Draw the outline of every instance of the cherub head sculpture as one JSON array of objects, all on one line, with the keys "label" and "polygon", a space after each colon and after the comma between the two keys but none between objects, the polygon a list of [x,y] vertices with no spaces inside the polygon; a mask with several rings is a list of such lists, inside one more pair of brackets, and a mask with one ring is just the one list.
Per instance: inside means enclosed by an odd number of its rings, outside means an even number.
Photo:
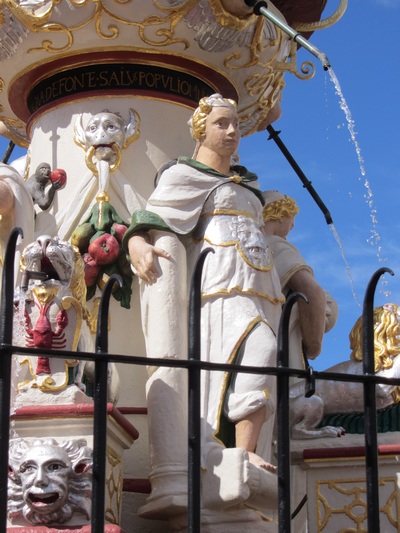
[{"label": "cherub head sculpture", "polygon": [[140,121],[138,114],[132,108],[129,113],[129,120],[128,124],[119,114],[105,110],[92,116],[92,117],[84,127],[81,114],[78,118],[75,127],[75,142],[86,150],[86,164],[94,173],[98,173],[93,160],[94,155],[97,160],[107,161],[110,165],[110,170],[115,170],[119,166],[121,159],[121,150],[137,139],[140,133],[139,129]]},{"label": "cherub head sculpture", "polygon": [[71,440],[58,443],[53,439],[40,439],[30,442],[23,439],[15,439],[10,442],[9,465],[9,491],[8,518],[11,520],[22,515],[29,524],[61,524],[67,522],[75,512],[84,514],[86,521],[90,519],[91,490],[92,482],[92,451],[87,445],[85,440]]}]

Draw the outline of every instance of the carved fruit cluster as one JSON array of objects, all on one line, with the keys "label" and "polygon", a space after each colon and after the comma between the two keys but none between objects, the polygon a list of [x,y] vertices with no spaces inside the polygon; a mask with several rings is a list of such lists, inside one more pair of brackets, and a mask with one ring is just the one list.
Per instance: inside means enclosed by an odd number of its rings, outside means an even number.
[{"label": "carved fruit cluster", "polygon": [[88,218],[76,228],[71,238],[71,243],[79,248],[85,265],[85,281],[87,288],[87,301],[94,296],[97,288],[102,289],[110,276],[115,273],[120,274],[124,285],[113,292],[114,297],[120,302],[122,307],[130,308],[132,273],[129,260],[122,247],[122,239],[127,229],[127,225],[118,215],[113,207],[106,201],[101,201],[94,205]]}]

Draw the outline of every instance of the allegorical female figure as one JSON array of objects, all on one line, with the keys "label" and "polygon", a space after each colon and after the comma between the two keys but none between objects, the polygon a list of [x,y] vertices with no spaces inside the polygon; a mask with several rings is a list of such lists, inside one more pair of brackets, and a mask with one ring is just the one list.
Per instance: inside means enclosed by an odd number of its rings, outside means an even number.
[{"label": "allegorical female figure", "polygon": [[[125,239],[135,271],[147,285],[158,284],[166,274],[160,272],[157,262],[175,262],[174,256],[153,243],[158,231],[173,232],[185,247],[189,280],[195,262],[202,250],[211,246],[214,252],[207,257],[202,280],[201,358],[205,361],[260,366],[276,366],[276,336],[283,298],[278,277],[274,269],[272,257],[262,230],[263,197],[260,193],[256,175],[249,172],[245,167],[230,164],[240,142],[239,124],[235,103],[216,94],[201,100],[190,122],[192,134],[197,143],[194,159],[182,157],[162,174],[157,187],[149,199],[146,210],[135,213]],[[275,379],[271,376],[214,372],[202,372],[202,427],[203,457],[207,450],[207,442],[217,442],[227,447],[244,448],[250,455],[250,460],[269,469],[267,464],[255,455],[261,428],[265,421],[273,418],[275,399]],[[146,323],[144,328],[148,336],[156,336],[161,344],[157,326]],[[148,305],[158,305],[154,298]],[[174,327],[172,322],[170,335],[174,335]],[[178,280],[169,280],[172,285]]]}]

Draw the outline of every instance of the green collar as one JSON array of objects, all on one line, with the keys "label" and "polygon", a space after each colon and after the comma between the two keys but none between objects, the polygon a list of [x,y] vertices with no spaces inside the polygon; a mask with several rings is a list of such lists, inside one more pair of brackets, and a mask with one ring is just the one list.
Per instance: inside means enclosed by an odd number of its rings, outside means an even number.
[{"label": "green collar", "polygon": [[[250,190],[259,198],[259,199],[263,206],[265,203],[262,193],[258,189],[254,189],[249,183],[258,180],[258,176],[254,173],[248,171],[246,167],[239,165],[234,165],[230,167],[233,172],[237,174],[242,178],[238,184]],[[179,157],[177,162],[181,164],[185,164],[200,171],[216,177],[222,178],[230,181],[232,180],[232,176],[224,174],[200,162],[185,156]]]},{"label": "green collar", "polygon": [[[200,171],[217,177],[226,178],[231,178],[231,176],[222,173],[200,162],[185,156],[178,157],[178,163],[185,164],[194,168]],[[239,165],[235,165],[230,167],[232,171],[241,176],[243,181],[248,182],[255,181],[259,178],[255,173],[249,172],[246,167]]]}]

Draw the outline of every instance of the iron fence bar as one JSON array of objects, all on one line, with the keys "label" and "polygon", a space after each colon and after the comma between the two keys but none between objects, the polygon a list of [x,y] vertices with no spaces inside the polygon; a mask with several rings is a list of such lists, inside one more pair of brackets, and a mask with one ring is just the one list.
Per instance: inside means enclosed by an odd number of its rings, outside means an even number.
[{"label": "iron fence bar", "polygon": [[10,405],[11,383],[12,350],[5,346],[12,344],[13,326],[14,271],[14,259],[17,240],[19,236],[23,237],[23,231],[19,228],[14,228],[10,235],[5,252],[2,280],[1,303],[0,332],[0,340],[2,347],[1,351],[0,370],[0,409],[1,413],[0,418],[0,533],[6,533],[7,528],[8,480],[8,463],[9,441],[10,419]]},{"label": "iron fence bar", "polygon": [[[279,533],[290,533],[291,529],[291,504],[290,481],[290,444],[289,411],[289,376],[283,374],[277,377],[277,424],[278,456],[278,521]],[[300,293],[292,293],[287,299],[283,307],[282,314],[280,319],[278,337],[277,364],[278,368],[285,368],[289,367],[289,325],[290,315],[293,305],[300,296],[307,301],[304,295]]]},{"label": "iron fence bar", "polygon": [[[151,358],[152,362],[156,366],[175,368],[184,368],[199,367],[203,370],[241,373],[274,375],[278,376],[283,375],[307,379],[310,371],[292,368],[262,367],[232,364],[190,361],[186,359],[177,359]],[[369,382],[377,384],[386,384],[400,386],[400,378],[389,378],[377,375],[345,374],[334,372],[319,371],[313,370],[313,375],[316,380],[327,380],[362,383]],[[95,355],[98,360],[105,360],[109,363],[134,364],[142,366],[148,366],[149,360],[147,356],[128,356],[110,353],[105,355],[100,353]],[[76,352],[56,350],[41,348],[41,354],[45,356],[65,359],[66,358],[76,357]],[[26,354],[28,355],[34,353],[35,349],[16,346],[9,343],[0,343],[0,349],[10,349],[13,353]],[[79,359],[91,361],[95,359],[93,352],[79,352]]]},{"label": "iron fence bar", "polygon": [[[188,533],[200,533],[201,521],[201,492],[200,488],[201,482],[201,411],[200,406],[201,378],[201,367],[197,365],[188,368]],[[204,262],[209,252],[214,251],[210,248],[206,248],[199,256],[197,260],[191,282],[189,305],[188,330],[188,360],[200,362],[201,358],[201,278]]]},{"label": "iron fence bar", "polygon": [[[363,345],[364,375],[344,374],[329,372],[315,372],[315,379],[355,382],[364,383],[367,487],[368,530],[379,533],[379,504],[375,388],[377,383],[383,383],[400,385],[400,379],[379,377],[374,374],[373,325],[373,295],[379,277],[386,272],[393,274],[389,268],[382,268],[375,273],[368,286],[363,309]],[[31,354],[36,350],[12,345],[14,278],[14,264],[15,248],[18,237],[23,232],[16,227],[12,232],[6,249],[2,283],[0,329],[0,516],[0,533],[7,533],[7,511],[8,450],[9,444],[11,372],[12,354],[16,352]],[[96,339],[96,354],[80,351],[79,358],[85,360],[95,360],[96,371],[95,384],[94,438],[93,517],[101,518],[98,523],[92,520],[92,533],[102,533],[104,529],[104,504],[107,403],[107,362],[114,362],[143,365],[148,365],[148,357],[124,356],[108,353],[108,308],[111,290],[106,287],[100,308],[100,317]],[[308,371],[287,368],[281,361],[282,366],[265,368],[202,362],[195,352],[188,351],[195,355],[187,360],[174,360],[156,359],[152,360],[155,365],[189,369],[194,375],[199,374],[201,370],[238,372],[243,373],[274,374],[278,377],[279,398],[285,396],[289,375],[307,379]],[[43,349],[43,355],[65,358],[72,354],[68,351]],[[195,383],[193,390],[199,398],[200,388]],[[284,446],[289,433],[287,430],[281,439]],[[286,453],[288,459],[282,471],[290,466],[288,453]],[[114,275],[113,283],[119,277]],[[285,407],[284,413],[286,417],[288,412]],[[194,334],[194,341],[199,333]],[[200,352],[200,344],[196,350]],[[286,481],[289,479],[286,472]]]},{"label": "iron fence bar", "polygon": [[[364,382],[365,450],[366,476],[367,498],[367,507],[368,513],[367,517],[368,531],[376,533],[380,533],[379,498],[378,452],[377,433],[376,390],[375,382]],[[395,274],[389,268],[381,268],[375,272],[368,285],[365,295],[363,306],[362,333],[363,372],[367,375],[372,375],[375,373],[374,366],[374,339],[373,318],[374,310],[373,305],[375,289],[380,277],[385,273]]]},{"label": "iron fence bar", "polygon": [[[107,407],[108,360],[95,358],[94,414],[93,427],[93,467],[91,529],[92,533],[104,533],[105,509],[105,489],[106,467]],[[117,280],[122,287],[122,281],[120,276],[113,274],[109,279],[103,291],[99,308],[96,336],[96,354],[106,354],[108,350],[108,322],[109,302],[114,284]]]}]

